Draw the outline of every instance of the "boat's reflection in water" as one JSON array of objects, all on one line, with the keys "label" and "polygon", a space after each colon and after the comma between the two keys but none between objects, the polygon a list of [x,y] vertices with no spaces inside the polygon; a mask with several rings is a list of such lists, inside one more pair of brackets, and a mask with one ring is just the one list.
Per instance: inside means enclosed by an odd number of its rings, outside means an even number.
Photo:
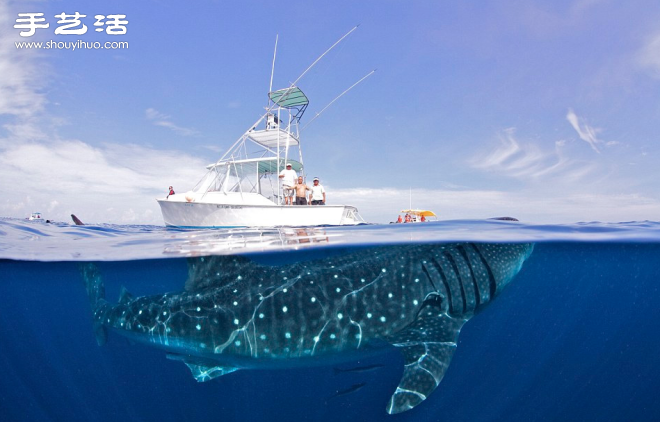
[{"label": "boat's reflection in water", "polygon": [[175,255],[190,257],[223,254],[228,254],[234,252],[267,252],[284,249],[291,250],[317,245],[330,245],[330,237],[342,237],[340,233],[328,234],[324,228],[309,228],[281,227],[283,228],[249,229],[234,229],[190,231],[177,232],[171,238],[176,242],[166,246],[163,253],[170,256]]}]

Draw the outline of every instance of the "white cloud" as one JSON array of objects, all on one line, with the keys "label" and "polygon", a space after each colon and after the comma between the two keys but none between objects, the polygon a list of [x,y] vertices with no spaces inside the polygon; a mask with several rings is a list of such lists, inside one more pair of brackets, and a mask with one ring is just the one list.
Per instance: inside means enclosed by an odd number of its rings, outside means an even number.
[{"label": "white cloud", "polygon": [[135,145],[108,144],[98,149],[78,140],[57,140],[46,142],[0,142],[0,178],[3,182],[3,196],[7,199],[0,203],[0,215],[18,217],[25,217],[35,210],[48,212],[45,218],[67,222],[71,213],[78,215],[83,221],[96,222],[163,224],[155,198],[164,196],[169,184],[181,191],[189,190],[203,173],[206,162],[177,151],[154,150]]},{"label": "white cloud", "polygon": [[155,125],[167,128],[183,136],[194,136],[199,134],[198,130],[178,126],[174,124],[171,120],[171,116],[166,115],[152,108],[148,108],[145,112],[146,118],[152,121],[154,125]]},{"label": "white cloud", "polygon": [[638,53],[638,62],[641,67],[649,71],[653,77],[660,78],[660,33],[656,33],[647,40],[646,44],[642,47]]},{"label": "white cloud", "polygon": [[572,109],[569,109],[566,118],[576,131],[581,139],[588,143],[595,152],[600,153],[600,151],[597,146],[599,144],[604,142],[596,138],[596,134],[601,130],[592,127],[583,122],[581,124],[580,120],[576,114],[574,113]]},{"label": "white cloud", "polygon": [[4,114],[27,118],[43,110],[47,99],[41,90],[46,79],[43,66],[36,66],[35,59],[38,55],[38,50],[24,49],[17,49],[13,42],[17,41],[21,42],[26,40],[21,38],[13,27],[15,14],[10,10],[8,2],[0,0],[0,51],[0,115]]},{"label": "white cloud", "polygon": [[[453,190],[435,189],[431,187],[427,189],[412,189],[412,208],[429,209],[435,212],[440,219],[480,219],[505,216],[511,216],[530,223],[570,223],[582,221],[592,221],[611,222],[656,220],[660,212],[660,200],[637,194],[606,194],[571,192],[573,193],[554,192],[550,189],[540,189],[510,192],[495,190]],[[368,222],[384,223],[395,221],[401,210],[409,208],[409,190],[389,188],[376,189],[368,188],[341,189],[335,190],[327,185],[328,199],[329,203],[345,203],[357,206],[360,213]]]}]

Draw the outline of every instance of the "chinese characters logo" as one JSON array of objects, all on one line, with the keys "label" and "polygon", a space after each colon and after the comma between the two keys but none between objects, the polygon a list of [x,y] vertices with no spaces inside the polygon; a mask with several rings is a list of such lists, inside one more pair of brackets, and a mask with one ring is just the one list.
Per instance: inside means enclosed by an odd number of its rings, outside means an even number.
[{"label": "chinese characters logo", "polygon": [[[54,32],[57,35],[80,35],[85,34],[88,30],[88,26],[80,19],[88,16],[77,12],[74,14],[63,13],[53,16],[59,19]],[[94,15],[95,22],[93,24],[96,32],[104,32],[110,35],[121,35],[126,34],[127,30],[126,26],[129,22],[126,20],[126,15],[116,14],[110,15]],[[19,13],[14,28],[21,29],[20,36],[25,37],[30,37],[34,35],[37,29],[42,29],[49,28],[50,25],[44,17],[44,13]]]}]

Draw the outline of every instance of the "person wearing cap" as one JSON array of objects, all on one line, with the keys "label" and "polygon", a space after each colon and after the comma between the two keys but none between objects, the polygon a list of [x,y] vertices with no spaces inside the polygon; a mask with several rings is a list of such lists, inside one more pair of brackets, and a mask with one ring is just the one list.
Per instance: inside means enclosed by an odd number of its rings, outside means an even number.
[{"label": "person wearing cap", "polygon": [[296,195],[295,201],[295,205],[307,205],[307,201],[306,194],[307,191],[311,190],[303,181],[303,177],[299,175],[298,180],[294,187]]},{"label": "person wearing cap", "polygon": [[170,195],[175,195],[175,193],[172,186],[169,186],[169,194],[167,195],[167,199],[168,199]]},{"label": "person wearing cap", "polygon": [[313,185],[310,190],[311,190],[311,194],[310,194],[309,198],[311,205],[325,205],[326,199],[326,194],[324,189],[320,182],[318,177],[313,178]]},{"label": "person wearing cap", "polygon": [[286,169],[281,171],[278,178],[282,179],[282,190],[286,205],[293,205],[293,198],[294,188],[298,176],[294,169],[293,171],[291,163],[286,163]]}]

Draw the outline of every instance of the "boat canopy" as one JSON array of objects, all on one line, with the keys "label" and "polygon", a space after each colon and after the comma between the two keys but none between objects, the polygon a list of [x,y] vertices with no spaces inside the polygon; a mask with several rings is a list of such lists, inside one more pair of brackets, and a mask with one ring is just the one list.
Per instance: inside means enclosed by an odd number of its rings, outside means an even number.
[{"label": "boat canopy", "polygon": [[269,93],[269,98],[276,104],[281,107],[288,108],[296,107],[310,104],[309,101],[305,94],[299,88],[294,86],[294,87],[282,89],[275,91]]},{"label": "boat canopy", "polygon": [[413,215],[428,217],[436,217],[436,215],[434,212],[427,210],[412,210],[408,209],[410,210],[402,210],[401,213],[405,213]]},{"label": "boat canopy", "polygon": [[309,103],[309,101],[305,94],[297,86],[291,86],[291,87],[270,92],[268,95],[270,100],[278,106],[287,109],[294,109],[296,113],[292,113],[293,117],[299,120],[307,107]]},{"label": "boat canopy", "polygon": [[295,160],[280,158],[279,161],[279,167],[277,157],[264,157],[264,158],[240,160],[226,161],[212,164],[207,166],[207,169],[229,166],[233,166],[240,173],[239,169],[246,170],[249,175],[256,174],[257,170],[259,175],[274,173],[278,172],[278,168],[281,170],[285,168],[287,163],[292,164],[292,169],[299,173],[302,169],[302,164]]}]

